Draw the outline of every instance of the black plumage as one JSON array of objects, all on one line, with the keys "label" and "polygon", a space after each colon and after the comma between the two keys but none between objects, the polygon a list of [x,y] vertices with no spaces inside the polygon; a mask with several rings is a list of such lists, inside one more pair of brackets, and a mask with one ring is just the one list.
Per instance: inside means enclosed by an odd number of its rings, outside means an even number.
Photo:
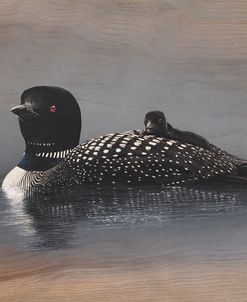
[{"label": "black plumage", "polygon": [[[165,137],[158,137],[154,135],[140,135],[140,131],[133,131],[110,134],[92,139],[79,145],[79,138],[81,119],[79,107],[75,99],[69,92],[57,87],[40,86],[31,88],[23,93],[21,108],[12,109],[19,117],[22,134],[26,143],[26,149],[23,160],[6,177],[3,183],[4,188],[15,186],[25,188],[56,186],[64,186],[90,184],[144,184],[159,183],[167,185],[177,185],[198,182],[234,179],[246,181],[238,172],[237,164],[231,156],[218,148],[215,152],[204,148],[177,140]],[[234,158],[240,162],[245,163],[240,159]]]}]

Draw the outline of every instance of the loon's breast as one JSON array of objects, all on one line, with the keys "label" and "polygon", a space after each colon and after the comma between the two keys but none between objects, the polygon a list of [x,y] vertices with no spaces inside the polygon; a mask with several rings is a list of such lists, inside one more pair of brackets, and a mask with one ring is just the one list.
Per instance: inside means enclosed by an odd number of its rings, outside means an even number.
[{"label": "loon's breast", "polygon": [[3,189],[7,189],[12,187],[25,188],[29,188],[32,186],[38,185],[39,184],[42,177],[43,172],[41,171],[27,171],[17,166],[11,170],[6,176],[3,181],[2,186]]}]

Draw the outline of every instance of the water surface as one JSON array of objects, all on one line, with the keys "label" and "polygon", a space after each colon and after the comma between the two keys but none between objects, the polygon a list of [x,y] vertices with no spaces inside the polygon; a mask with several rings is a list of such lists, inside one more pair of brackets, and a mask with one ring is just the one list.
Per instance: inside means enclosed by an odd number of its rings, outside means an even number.
[{"label": "water surface", "polygon": [[[244,186],[176,187],[167,188],[160,186],[130,187],[119,186],[117,187],[78,187],[50,192],[23,193],[16,191],[0,193],[0,218],[1,260],[2,273],[0,279],[3,289],[0,293],[6,301],[24,301],[20,299],[33,301],[55,300],[66,297],[65,301],[75,301],[82,298],[91,301],[132,301],[145,301],[144,297],[150,297],[146,301],[180,301],[179,294],[186,301],[197,301],[206,295],[202,289],[212,285],[216,289],[210,293],[215,301],[228,297],[233,301],[247,297],[247,292],[242,282],[247,276],[246,266],[247,260],[247,190]],[[49,284],[50,292],[41,290]],[[32,284],[31,289],[27,285],[27,281]],[[115,298],[121,294],[122,300]],[[221,289],[227,285],[227,290]],[[33,289],[36,293],[34,300]],[[10,289],[6,293],[6,286]],[[70,284],[69,289],[65,286]]]}]

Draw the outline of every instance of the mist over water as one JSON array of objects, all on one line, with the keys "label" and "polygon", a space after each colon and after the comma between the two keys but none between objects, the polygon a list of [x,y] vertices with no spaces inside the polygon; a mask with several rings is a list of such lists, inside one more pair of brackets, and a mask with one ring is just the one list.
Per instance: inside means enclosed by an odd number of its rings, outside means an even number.
[{"label": "mist over water", "polygon": [[[247,72],[245,56],[246,50],[245,28],[231,25],[231,30],[226,26],[219,27],[216,23],[197,22],[201,16],[197,10],[197,3],[192,9],[187,2],[183,4],[176,1],[148,1],[134,2],[109,1],[102,6],[99,1],[89,1],[66,3],[44,1],[42,7],[26,2],[21,4],[11,0],[4,4],[4,12],[0,20],[1,31],[0,36],[1,45],[0,76],[1,108],[0,112],[1,128],[0,168],[2,176],[18,162],[24,150],[24,145],[16,118],[9,110],[20,102],[20,96],[24,89],[37,85],[52,85],[64,87],[74,94],[80,105],[82,112],[82,141],[102,134],[142,127],[145,113],[150,110],[164,110],[170,123],[178,128],[196,131],[217,145],[243,158],[247,158],[247,104],[246,100],[247,90],[246,82]],[[228,7],[224,9],[226,19],[235,20],[235,10]],[[197,18],[192,20],[187,9],[191,9]],[[212,10],[214,15],[219,10]]]}]

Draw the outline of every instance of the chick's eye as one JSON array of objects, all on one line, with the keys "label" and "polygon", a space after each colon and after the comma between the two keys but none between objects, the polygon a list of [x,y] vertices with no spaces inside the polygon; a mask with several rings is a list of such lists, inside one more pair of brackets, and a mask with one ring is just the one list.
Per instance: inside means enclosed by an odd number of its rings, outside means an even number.
[{"label": "chick's eye", "polygon": [[57,106],[54,105],[50,106],[49,111],[53,113],[57,112],[56,111],[56,107]]}]

